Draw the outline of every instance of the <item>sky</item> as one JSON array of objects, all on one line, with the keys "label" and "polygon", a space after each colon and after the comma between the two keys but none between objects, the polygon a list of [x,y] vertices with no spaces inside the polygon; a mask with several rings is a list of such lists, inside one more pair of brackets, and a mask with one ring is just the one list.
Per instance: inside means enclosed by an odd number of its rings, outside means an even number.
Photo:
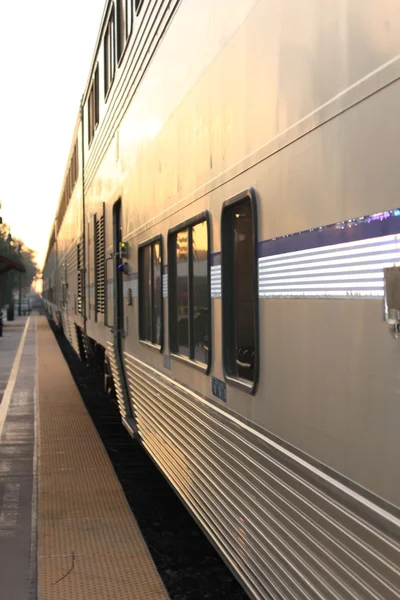
[{"label": "sky", "polygon": [[3,0],[1,4],[0,61],[1,85],[0,108],[0,215],[10,227],[12,235],[23,240],[26,245],[36,251],[39,267],[43,263],[52,224],[55,214],[79,106],[86,82],[104,7],[106,0],[69,0],[65,2],[50,0],[12,0],[7,2]]}]

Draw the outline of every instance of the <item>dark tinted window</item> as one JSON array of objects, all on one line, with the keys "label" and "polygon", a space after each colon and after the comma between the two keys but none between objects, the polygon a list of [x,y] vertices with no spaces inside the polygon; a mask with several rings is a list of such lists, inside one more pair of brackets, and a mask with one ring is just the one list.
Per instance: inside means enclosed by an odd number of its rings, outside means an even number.
[{"label": "dark tinted window", "polygon": [[189,232],[187,230],[177,233],[176,240],[176,287],[177,309],[176,319],[178,346],[177,350],[179,354],[189,356],[189,263],[188,242]]},{"label": "dark tinted window", "polygon": [[116,61],[115,58],[115,38],[114,15],[113,11],[110,16],[108,24],[105,32],[104,41],[104,95],[106,96],[111,86],[112,82],[114,78]]},{"label": "dark tinted window", "polygon": [[145,340],[160,346],[162,345],[162,297],[161,274],[162,265],[161,244],[160,239],[144,246],[139,249],[139,327],[140,339]]},{"label": "dark tinted window", "polygon": [[88,98],[88,141],[90,145],[94,135],[95,130],[99,122],[99,92],[98,69],[97,65],[93,78],[91,87]]},{"label": "dark tinted window", "polygon": [[117,51],[118,61],[121,57],[128,39],[132,29],[133,19],[133,13],[132,4],[133,0],[117,0]]},{"label": "dark tinted window", "polygon": [[252,202],[248,196],[236,202],[228,205],[223,209],[222,225],[223,311],[224,339],[223,345],[225,369],[228,375],[251,382],[255,381],[256,349],[256,304],[257,300],[254,227]]},{"label": "dark tinted window", "polygon": [[126,12],[126,39],[128,39],[132,30],[133,22],[133,9],[132,0],[125,0]]},{"label": "dark tinted window", "polygon": [[209,327],[209,300],[208,277],[208,240],[207,223],[204,221],[192,227],[192,245],[193,267],[193,333],[194,355],[195,360],[204,363],[208,363]]},{"label": "dark tinted window", "polygon": [[162,327],[162,271],[161,248],[160,242],[155,242],[152,247],[153,251],[152,262],[153,262],[152,279],[152,298],[153,302],[152,321],[152,330],[157,344],[161,345],[162,337],[161,339]]},{"label": "dark tinted window", "polygon": [[169,273],[170,296],[169,300],[170,314],[171,351],[184,356],[196,362],[208,365],[209,359],[210,313],[210,300],[208,253],[208,224],[206,220],[196,221],[179,231],[170,234],[169,243],[170,260]]}]

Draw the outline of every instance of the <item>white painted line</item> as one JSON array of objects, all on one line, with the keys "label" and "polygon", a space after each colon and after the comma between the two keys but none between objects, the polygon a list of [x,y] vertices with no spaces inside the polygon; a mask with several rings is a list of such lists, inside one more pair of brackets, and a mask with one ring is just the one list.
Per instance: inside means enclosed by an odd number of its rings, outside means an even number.
[{"label": "white painted line", "polygon": [[30,320],[30,317],[28,317],[20,342],[7,385],[3,395],[2,401],[0,405],[0,440],[2,433],[3,427],[5,422],[11,398],[15,385],[18,373],[19,367],[20,362],[23,350],[29,324]]},{"label": "white painted line", "polygon": [[39,444],[38,429],[39,425],[38,420],[38,361],[39,359],[37,333],[37,318],[35,321],[35,347],[36,351],[35,362],[34,404],[34,439],[33,462],[32,497],[31,528],[31,547],[30,570],[31,594],[32,598],[39,598],[37,571],[37,556],[38,534],[38,516],[37,512],[38,502],[39,477],[38,468],[38,442]]}]

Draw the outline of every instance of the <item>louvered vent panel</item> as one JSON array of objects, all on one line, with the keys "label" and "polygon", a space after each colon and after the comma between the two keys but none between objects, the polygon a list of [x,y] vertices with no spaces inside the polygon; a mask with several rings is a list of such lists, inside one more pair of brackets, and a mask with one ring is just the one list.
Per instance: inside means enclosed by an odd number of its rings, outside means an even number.
[{"label": "louvered vent panel", "polygon": [[96,222],[96,248],[95,252],[96,262],[96,313],[105,313],[105,283],[104,279],[105,271],[105,239],[104,216],[101,216]]},{"label": "louvered vent panel", "polygon": [[83,270],[84,266],[83,259],[83,240],[77,246],[77,304],[78,312],[82,314],[83,312]]}]

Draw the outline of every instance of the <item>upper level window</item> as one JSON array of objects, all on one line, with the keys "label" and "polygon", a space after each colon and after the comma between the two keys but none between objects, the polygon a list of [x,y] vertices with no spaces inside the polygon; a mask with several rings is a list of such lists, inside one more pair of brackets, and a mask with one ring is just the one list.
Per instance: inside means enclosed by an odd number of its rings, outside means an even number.
[{"label": "upper level window", "polygon": [[118,60],[120,60],[126,45],[128,39],[132,30],[133,22],[133,6],[132,4],[133,0],[117,0],[117,56]]},{"label": "upper level window", "polygon": [[114,11],[112,11],[109,18],[104,37],[104,94],[106,98],[114,78],[116,61],[115,52],[115,34]]},{"label": "upper level window", "polygon": [[89,144],[92,142],[94,135],[95,130],[99,122],[99,77],[98,72],[99,70],[97,65],[92,82],[88,98],[88,138]]},{"label": "upper level window", "polygon": [[226,375],[245,385],[250,391],[254,391],[257,375],[258,354],[257,341],[258,294],[257,289],[257,268],[255,212],[255,202],[253,191],[236,197],[224,204],[222,215],[222,279],[223,319],[223,358]]},{"label": "upper level window", "polygon": [[204,366],[208,367],[210,363],[210,339],[211,341],[209,254],[209,231],[208,216],[204,213],[198,217],[171,231],[169,235],[169,304],[170,344],[171,352],[180,355]]},{"label": "upper level window", "polygon": [[162,347],[162,314],[163,310],[162,295],[162,251],[161,238],[159,237],[139,247],[139,331],[140,339]]}]

